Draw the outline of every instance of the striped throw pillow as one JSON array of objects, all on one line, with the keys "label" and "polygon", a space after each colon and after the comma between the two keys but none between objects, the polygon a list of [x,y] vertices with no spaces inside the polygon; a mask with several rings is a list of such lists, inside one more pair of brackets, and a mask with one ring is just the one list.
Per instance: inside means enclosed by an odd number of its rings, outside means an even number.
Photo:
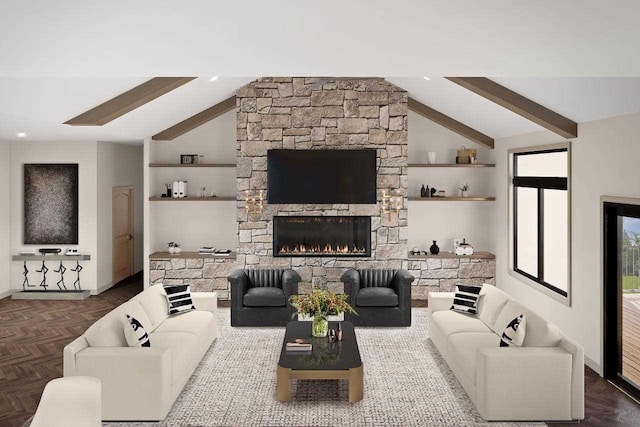
[{"label": "striped throw pillow", "polygon": [[180,285],[165,285],[164,288],[167,297],[169,308],[169,315],[180,313],[196,309],[195,308],[192,301],[189,284],[184,284]]},{"label": "striped throw pillow", "polygon": [[523,343],[526,330],[526,318],[524,314],[522,314],[515,318],[508,324],[503,333],[501,337],[500,347],[521,347]]},{"label": "striped throw pillow", "polygon": [[470,314],[477,314],[477,304],[482,286],[465,285],[459,284],[456,287],[453,303],[451,310],[457,311]]},{"label": "striped throw pillow", "polygon": [[130,326],[129,330],[125,332],[125,337],[129,346],[132,347],[138,346],[145,347],[150,347],[150,342],[149,337],[146,331],[142,325],[137,319],[133,317],[126,313],[126,318]]}]

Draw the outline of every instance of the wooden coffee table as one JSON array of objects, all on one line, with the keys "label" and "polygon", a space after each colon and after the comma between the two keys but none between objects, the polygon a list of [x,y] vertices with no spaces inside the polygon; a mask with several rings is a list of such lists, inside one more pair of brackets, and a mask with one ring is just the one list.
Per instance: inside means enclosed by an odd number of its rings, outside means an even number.
[{"label": "wooden coffee table", "polygon": [[[322,380],[332,379],[349,381],[349,402],[353,403],[363,399],[363,368],[353,324],[349,322],[342,322],[343,340],[333,343],[329,343],[327,338],[311,338],[311,321],[293,321],[288,323],[277,369],[277,395],[279,400],[283,402],[291,401],[291,381],[295,379]],[[286,343],[294,340],[297,338],[303,338],[311,341],[314,349],[310,352],[286,352]],[[330,322],[329,327],[336,328],[338,323]]]}]

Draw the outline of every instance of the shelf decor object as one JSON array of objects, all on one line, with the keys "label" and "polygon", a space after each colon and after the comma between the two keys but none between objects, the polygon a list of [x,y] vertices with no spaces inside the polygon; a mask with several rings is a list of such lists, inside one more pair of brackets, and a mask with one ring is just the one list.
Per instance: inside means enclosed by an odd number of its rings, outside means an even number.
[{"label": "shelf decor object", "polygon": [[264,208],[264,204],[265,198],[264,190],[245,190],[245,208],[247,215],[251,217],[255,217],[263,213]]},{"label": "shelf decor object", "polygon": [[389,214],[392,212],[398,212],[402,209],[403,205],[403,198],[400,189],[382,189],[381,205],[381,209],[383,214]]}]

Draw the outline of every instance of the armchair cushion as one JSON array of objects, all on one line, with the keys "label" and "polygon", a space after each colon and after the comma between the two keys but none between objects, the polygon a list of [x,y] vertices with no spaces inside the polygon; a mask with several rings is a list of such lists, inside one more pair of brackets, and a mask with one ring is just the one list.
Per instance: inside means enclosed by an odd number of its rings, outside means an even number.
[{"label": "armchair cushion", "polygon": [[282,288],[282,277],[284,270],[278,269],[257,269],[253,270],[246,270],[245,272],[249,278],[250,287],[263,287]]},{"label": "armchair cushion", "polygon": [[249,289],[244,296],[243,301],[245,306],[254,307],[284,307],[286,304],[286,298],[284,293],[280,288],[272,287],[255,287]]},{"label": "armchair cushion", "polygon": [[368,287],[360,289],[357,295],[356,305],[359,306],[384,307],[397,307],[399,303],[398,296],[392,288],[382,287]]},{"label": "armchair cushion", "polygon": [[364,270],[359,270],[361,287],[363,288],[374,287],[391,287],[395,276],[397,272],[396,270],[386,269],[368,269]]}]

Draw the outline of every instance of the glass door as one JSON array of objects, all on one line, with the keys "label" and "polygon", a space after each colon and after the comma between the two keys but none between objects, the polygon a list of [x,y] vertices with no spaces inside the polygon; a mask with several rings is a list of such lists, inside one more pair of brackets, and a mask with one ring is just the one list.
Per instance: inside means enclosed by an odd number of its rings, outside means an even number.
[{"label": "glass door", "polygon": [[610,203],[604,203],[604,323],[604,357],[605,377],[637,397],[640,396],[640,206]]}]

